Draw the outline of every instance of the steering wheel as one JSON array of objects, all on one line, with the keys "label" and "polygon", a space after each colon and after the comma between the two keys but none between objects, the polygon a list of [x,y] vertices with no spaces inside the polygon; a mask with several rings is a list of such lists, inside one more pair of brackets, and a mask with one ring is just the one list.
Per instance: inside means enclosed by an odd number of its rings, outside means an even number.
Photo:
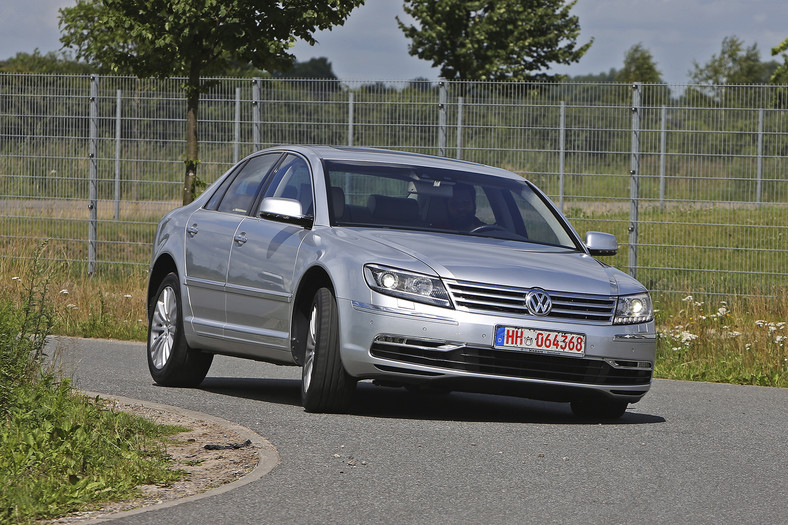
[{"label": "steering wheel", "polygon": [[499,225],[495,224],[484,224],[470,230],[470,233],[480,233],[496,231],[509,231]]}]

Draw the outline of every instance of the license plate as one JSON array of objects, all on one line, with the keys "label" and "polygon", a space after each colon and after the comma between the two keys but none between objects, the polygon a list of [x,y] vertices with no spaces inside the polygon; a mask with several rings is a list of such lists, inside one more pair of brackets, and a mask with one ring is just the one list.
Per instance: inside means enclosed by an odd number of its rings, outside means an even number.
[{"label": "license plate", "polygon": [[581,334],[502,326],[497,326],[495,334],[495,348],[547,353],[556,353],[583,356],[585,352],[585,335]]}]

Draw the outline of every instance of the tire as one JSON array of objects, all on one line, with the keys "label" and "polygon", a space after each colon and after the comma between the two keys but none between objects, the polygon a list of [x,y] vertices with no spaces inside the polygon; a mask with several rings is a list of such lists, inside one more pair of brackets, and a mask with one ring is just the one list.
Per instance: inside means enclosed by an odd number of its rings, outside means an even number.
[{"label": "tire", "polygon": [[183,312],[179,281],[176,274],[170,273],[162,281],[156,293],[156,299],[151,303],[148,316],[147,359],[151,376],[156,383],[163,386],[196,387],[203,381],[212,363],[213,354],[199,352],[190,348],[186,342],[183,326]]},{"label": "tire", "polygon": [[580,399],[571,401],[570,405],[572,411],[577,417],[585,419],[604,420],[614,420],[620,418],[625,413],[628,403],[624,401],[620,401],[602,398],[591,398],[589,399]]},{"label": "tire", "polygon": [[339,350],[339,333],[338,314],[335,297],[329,288],[321,288],[316,293],[308,313],[305,331],[301,338],[305,345],[302,373],[301,394],[303,407],[308,412],[345,412],[349,407],[355,387],[355,381],[345,370],[341,362]]}]

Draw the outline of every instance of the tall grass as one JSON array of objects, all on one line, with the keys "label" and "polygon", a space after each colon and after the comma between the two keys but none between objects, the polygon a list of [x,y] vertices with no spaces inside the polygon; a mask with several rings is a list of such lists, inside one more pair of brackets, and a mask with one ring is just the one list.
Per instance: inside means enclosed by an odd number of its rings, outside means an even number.
[{"label": "tall grass", "polygon": [[75,392],[69,380],[58,375],[56,356],[47,356],[46,338],[58,325],[59,310],[50,303],[52,284],[57,277],[36,257],[27,271],[19,272],[13,290],[6,289],[0,297],[0,487],[0,523],[27,523],[59,516],[90,503],[127,498],[138,494],[138,485],[150,483],[167,484],[181,478],[182,472],[168,470],[169,461],[162,438],[185,429],[163,426],[113,410],[99,399],[89,399]]},{"label": "tall grass", "polygon": [[660,334],[655,372],[658,377],[677,379],[754,385],[788,387],[788,290],[783,288],[748,297],[691,296],[660,295],[655,298],[658,305],[657,323]]}]

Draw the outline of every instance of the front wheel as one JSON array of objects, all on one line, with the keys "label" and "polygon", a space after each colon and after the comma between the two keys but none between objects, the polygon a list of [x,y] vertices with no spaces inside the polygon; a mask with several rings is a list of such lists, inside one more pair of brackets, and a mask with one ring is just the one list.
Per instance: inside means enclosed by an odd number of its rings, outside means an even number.
[{"label": "front wheel", "polygon": [[188,348],[183,329],[183,311],[178,278],[173,272],[164,278],[157,291],[155,301],[151,303],[148,318],[147,357],[150,373],[156,383],[165,386],[195,387],[199,385],[205,377],[212,363],[213,354],[204,353]]},{"label": "front wheel", "polygon": [[595,419],[614,420],[620,418],[625,412],[628,405],[627,401],[621,401],[602,398],[591,398],[589,399],[580,399],[571,401],[570,405],[573,413],[578,417],[585,419]]},{"label": "front wheel", "polygon": [[355,386],[355,381],[345,370],[341,362],[339,348],[339,325],[336,301],[332,291],[327,288],[320,288],[315,295],[309,311],[305,337],[305,348],[302,372],[301,392],[304,409],[309,412],[345,412],[351,401]]}]

